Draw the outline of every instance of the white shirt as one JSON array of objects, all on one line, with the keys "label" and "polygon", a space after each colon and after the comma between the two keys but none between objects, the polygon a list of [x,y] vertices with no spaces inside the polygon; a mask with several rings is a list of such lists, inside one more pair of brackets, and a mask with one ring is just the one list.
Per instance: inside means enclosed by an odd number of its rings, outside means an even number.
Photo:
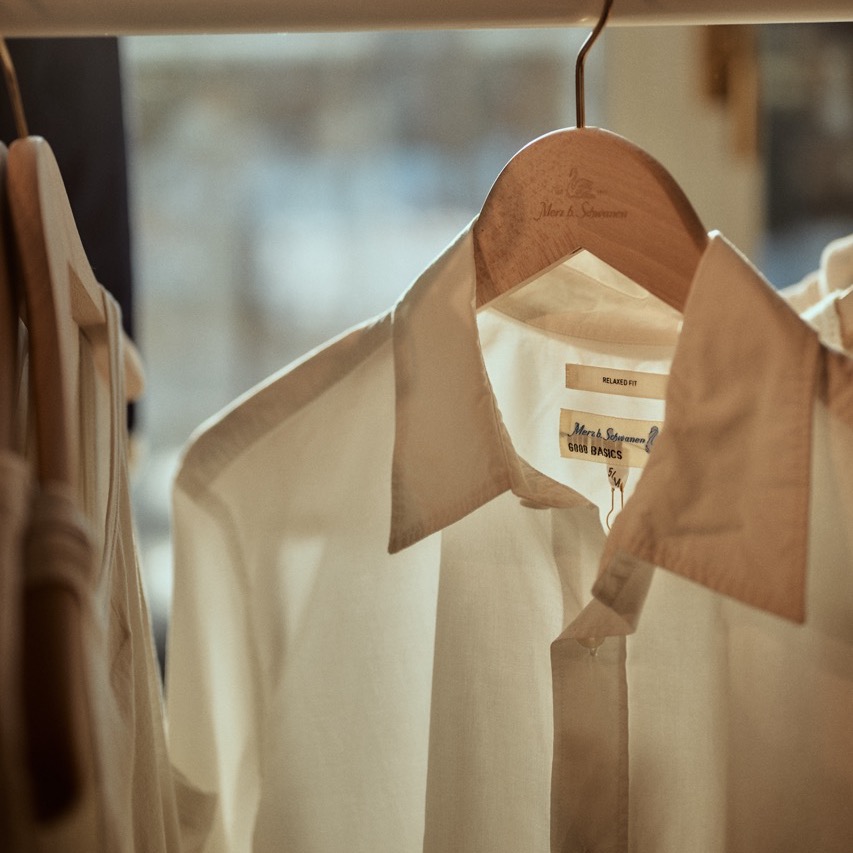
[{"label": "white shirt", "polygon": [[[472,236],[468,229],[386,314],[344,335],[271,379],[204,427],[187,450],[174,492],[176,575],[167,687],[172,759],[192,785],[219,798],[206,850],[516,853],[520,851],[850,851],[853,743],[848,722],[853,704],[853,493],[843,472],[853,451],[853,366],[817,336],[722,237],[713,235],[692,285],[684,318],[619,276],[604,285],[568,263],[475,313]],[[624,511],[594,447],[649,464],[628,470]],[[571,371],[611,392],[668,382],[665,400],[565,387]],[[588,437],[612,424],[622,443]],[[609,537],[602,522],[618,512]]]},{"label": "white shirt", "polygon": [[24,837],[18,816],[27,803],[27,792],[21,784],[23,749],[22,711],[19,700],[21,679],[20,664],[22,640],[21,575],[22,553],[32,486],[28,462],[11,450],[4,448],[0,453],[0,595],[0,696],[3,702],[0,719],[0,850],[18,850],[23,842]]},{"label": "white shirt", "polygon": [[[59,483],[32,485],[29,464],[3,457],[4,473],[15,477],[18,494],[4,496],[4,537],[16,536],[3,542],[9,599],[4,599],[3,679],[0,775],[10,818],[0,840],[10,842],[4,849],[35,853],[174,853],[182,842],[172,767],[167,753],[161,686],[148,610],[139,570],[131,509],[127,465],[127,435],[120,311],[114,299],[102,289],[105,324],[80,330],[68,315],[69,334],[79,335],[79,483],[74,489]],[[27,637],[22,626],[22,596],[27,589],[60,590],[74,599],[80,612],[80,633],[68,633],[69,660],[73,661],[71,752],[79,760],[76,796],[60,813],[43,819],[36,813],[24,745],[29,732],[21,689],[22,648]],[[50,764],[52,743],[38,743],[42,769]],[[180,792],[204,809],[199,797],[181,787]]]},{"label": "white shirt", "polygon": [[822,341],[834,347],[848,352],[853,351],[853,235],[831,241],[822,252],[820,268],[797,284],[781,292],[804,319],[817,330]]}]

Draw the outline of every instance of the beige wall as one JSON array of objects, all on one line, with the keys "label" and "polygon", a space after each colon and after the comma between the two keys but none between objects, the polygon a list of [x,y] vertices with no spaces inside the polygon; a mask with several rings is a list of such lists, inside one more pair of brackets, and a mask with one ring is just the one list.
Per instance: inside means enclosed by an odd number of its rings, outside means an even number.
[{"label": "beige wall", "polygon": [[703,90],[703,55],[702,28],[632,28],[608,30],[602,44],[604,97],[597,123],[629,138],[655,156],[682,186],[707,228],[720,230],[750,257],[754,254],[763,230],[762,173],[757,156],[736,152],[735,110],[708,97]]}]

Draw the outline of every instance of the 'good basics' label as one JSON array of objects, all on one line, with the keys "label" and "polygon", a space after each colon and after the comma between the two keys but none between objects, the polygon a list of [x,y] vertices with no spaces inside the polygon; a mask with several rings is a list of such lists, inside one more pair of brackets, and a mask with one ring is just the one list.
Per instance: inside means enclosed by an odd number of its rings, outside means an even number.
[{"label": "'good basics' label", "polygon": [[578,411],[561,409],[560,422],[560,449],[562,457],[597,461],[621,467],[644,467],[662,426],[662,422],[613,417]]}]

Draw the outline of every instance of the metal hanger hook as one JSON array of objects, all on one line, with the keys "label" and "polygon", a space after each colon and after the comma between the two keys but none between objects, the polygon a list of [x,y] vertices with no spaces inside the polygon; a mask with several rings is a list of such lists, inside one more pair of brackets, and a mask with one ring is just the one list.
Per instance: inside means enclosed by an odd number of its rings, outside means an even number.
[{"label": "metal hanger hook", "polygon": [[584,68],[586,56],[603,29],[608,19],[613,0],[604,0],[603,10],[597,24],[584,42],[577,55],[575,74],[575,83],[577,127],[582,129],[585,125],[585,103]]},{"label": "metal hanger hook", "polygon": [[4,38],[0,35],[0,60],[2,64],[7,88],[13,111],[17,134],[19,138],[28,137],[29,133],[17,77],[13,62]]}]

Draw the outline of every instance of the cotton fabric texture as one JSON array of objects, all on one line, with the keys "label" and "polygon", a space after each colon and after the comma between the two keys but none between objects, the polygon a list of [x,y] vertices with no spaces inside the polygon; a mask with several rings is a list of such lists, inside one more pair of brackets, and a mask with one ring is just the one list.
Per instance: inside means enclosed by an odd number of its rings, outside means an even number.
[{"label": "cotton fabric texture", "polygon": [[[853,530],[853,493],[847,473],[853,447],[853,366],[796,314],[721,235],[712,235],[696,274],[683,317],[638,287],[587,259],[574,259],[476,312],[472,234],[467,228],[388,313],[342,336],[272,378],[202,428],[187,450],[174,488],[175,592],[167,680],[171,759],[193,787],[217,799],[207,839],[196,821],[195,849],[210,851],[384,851],[716,853],[849,851],[853,830]],[[611,463],[562,455],[561,411],[587,424],[614,418],[663,423],[645,465],[609,476]],[[669,375],[665,400],[566,388],[566,364]],[[611,484],[627,478],[624,510]]]},{"label": "cotton fabric texture", "polygon": [[[6,525],[1,544],[8,561],[4,566],[3,615],[15,632],[3,632],[4,649],[3,696],[4,740],[8,721],[16,727],[11,746],[2,744],[4,800],[13,805],[9,828],[13,844],[5,850],[53,853],[171,853],[180,849],[175,786],[166,747],[162,696],[149,616],[139,573],[130,503],[126,455],[127,435],[120,313],[116,302],[102,289],[106,324],[79,334],[80,481],[77,490],[58,483],[31,484],[29,466],[18,461],[19,495],[2,494]],[[70,654],[82,674],[73,699],[79,725],[73,726],[74,753],[82,757],[80,794],[69,807],[47,821],[35,812],[23,747],[29,732],[20,689],[21,613],[23,596],[29,591],[48,588],[71,595],[81,614],[81,636],[68,638]],[[106,349],[108,359],[99,358],[98,350]],[[50,754],[41,756],[49,768]]]},{"label": "cotton fabric texture", "polygon": [[0,719],[0,792],[0,850],[18,850],[22,841],[18,816],[26,801],[20,780],[22,761],[22,720],[19,700],[20,690],[21,611],[22,573],[24,542],[31,495],[31,479],[28,462],[12,450],[4,449],[0,454],[0,696],[4,697]]},{"label": "cotton fabric texture", "polygon": [[798,311],[805,320],[817,330],[822,341],[834,347],[849,352],[853,351],[853,235],[831,241],[822,252],[820,268],[796,285],[783,291],[786,298]]},{"label": "cotton fabric texture", "polygon": [[127,460],[127,432],[120,311],[114,299],[102,289],[107,320],[104,332],[110,357],[110,375],[107,383],[97,366],[90,343],[81,336],[81,429],[85,444],[81,505],[93,533],[96,559],[88,604],[92,644],[90,653],[95,681],[93,719],[96,736],[97,807],[103,830],[103,849],[111,851],[173,851],[179,848],[175,784],[166,747],[162,692],[150,618],[141,578],[131,509]]}]

